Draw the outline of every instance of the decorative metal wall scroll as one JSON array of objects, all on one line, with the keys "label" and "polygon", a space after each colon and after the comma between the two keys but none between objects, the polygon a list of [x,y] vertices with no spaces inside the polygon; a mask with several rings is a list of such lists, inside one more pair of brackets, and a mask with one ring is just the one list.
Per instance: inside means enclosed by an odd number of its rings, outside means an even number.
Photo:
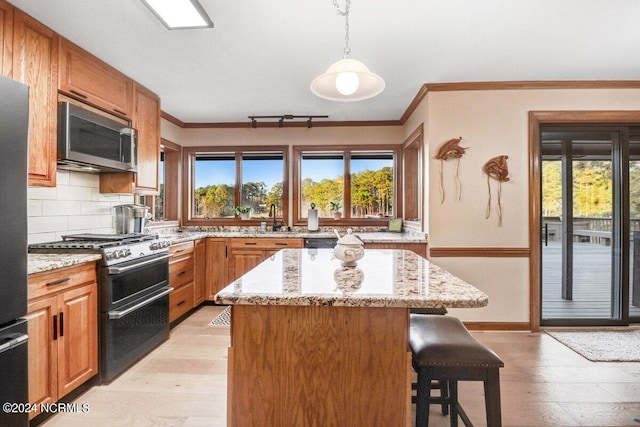
[{"label": "decorative metal wall scroll", "polygon": [[483,171],[487,176],[487,180],[488,194],[489,194],[486,213],[486,219],[489,218],[491,211],[491,194],[490,177],[498,181],[498,188],[497,192],[498,198],[497,205],[498,221],[498,225],[502,226],[501,187],[502,183],[510,181],[507,162],[508,156],[506,155],[500,155],[489,160],[483,167]]},{"label": "decorative metal wall scroll", "polygon": [[456,168],[454,176],[456,184],[458,198],[459,202],[461,198],[461,183],[459,179],[459,170],[460,158],[465,154],[465,150],[469,147],[460,147],[459,144],[462,138],[462,137],[450,139],[441,146],[436,154],[435,158],[440,160],[440,185],[441,203],[444,203],[445,195],[443,180],[443,162],[450,159],[456,159]]}]

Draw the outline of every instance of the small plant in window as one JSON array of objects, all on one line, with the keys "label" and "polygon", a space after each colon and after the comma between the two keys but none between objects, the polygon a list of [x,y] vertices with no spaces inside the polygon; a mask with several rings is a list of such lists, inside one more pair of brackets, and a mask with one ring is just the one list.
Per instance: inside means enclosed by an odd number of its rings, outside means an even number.
[{"label": "small plant in window", "polygon": [[341,203],[338,201],[334,201],[330,202],[330,204],[331,208],[329,209],[333,212],[334,218],[335,220],[341,219],[342,214],[340,211],[341,207]]},{"label": "small plant in window", "polygon": [[246,220],[250,219],[251,213],[251,207],[245,206],[236,206],[235,211],[235,212],[241,219]]}]

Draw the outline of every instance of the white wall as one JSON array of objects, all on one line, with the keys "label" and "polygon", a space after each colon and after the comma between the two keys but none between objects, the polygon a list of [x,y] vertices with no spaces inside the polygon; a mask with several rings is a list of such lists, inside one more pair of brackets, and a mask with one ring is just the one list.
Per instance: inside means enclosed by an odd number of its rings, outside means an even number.
[{"label": "white wall", "polygon": [[29,187],[27,192],[28,200],[28,243],[34,243],[61,240],[62,235],[88,232],[95,233],[115,233],[114,217],[112,213],[112,207],[116,205],[133,202],[133,195],[108,195],[99,193],[99,175],[95,174],[58,170],[57,175],[57,187]]},{"label": "white wall", "polygon": [[[410,134],[420,122],[424,122],[428,149],[428,168],[429,186],[425,195],[428,199],[430,247],[528,248],[529,193],[528,188],[528,111],[591,110],[640,110],[640,90],[636,89],[546,89],[542,90],[492,90],[433,92],[428,94],[405,125],[405,135]],[[528,258],[435,258],[434,261],[487,293],[490,299],[489,307],[479,310],[460,310],[455,312],[465,320],[497,322],[529,322],[529,297]],[[486,176],[482,174],[482,165],[493,156],[507,154],[510,182],[502,184],[503,224],[499,227],[496,212],[496,181],[491,181],[493,203],[490,219],[484,219],[488,197]],[[462,201],[455,200],[454,161],[444,163],[445,202],[441,204],[439,190],[439,162],[434,157],[441,144],[450,139],[462,136],[461,146],[470,147],[460,162],[459,176],[462,183]]]}]

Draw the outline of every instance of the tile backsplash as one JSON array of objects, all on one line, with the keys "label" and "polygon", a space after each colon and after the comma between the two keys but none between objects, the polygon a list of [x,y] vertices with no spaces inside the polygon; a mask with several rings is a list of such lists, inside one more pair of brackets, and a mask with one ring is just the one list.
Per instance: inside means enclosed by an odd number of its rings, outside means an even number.
[{"label": "tile backsplash", "polygon": [[57,187],[29,187],[27,192],[28,202],[28,243],[36,243],[60,240],[62,235],[76,233],[115,233],[115,218],[112,207],[120,204],[133,203],[133,195],[125,194],[99,194],[99,175],[72,171],[58,170],[57,175]]}]

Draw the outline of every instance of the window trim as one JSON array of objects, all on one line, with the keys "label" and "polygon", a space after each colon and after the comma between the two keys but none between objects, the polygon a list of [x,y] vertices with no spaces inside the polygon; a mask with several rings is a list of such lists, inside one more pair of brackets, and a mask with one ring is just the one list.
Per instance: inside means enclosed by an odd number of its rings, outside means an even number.
[{"label": "window trim", "polygon": [[[182,162],[182,147],[175,143],[165,139],[161,139],[161,145],[160,150],[164,155],[164,190],[165,194],[164,199],[164,216],[171,219],[157,220],[152,220],[150,227],[158,227],[179,226],[180,222],[179,194],[181,189],[180,180],[180,170]],[[157,195],[140,195],[139,202],[147,206],[154,211],[151,213],[155,216],[155,198]],[[160,183],[158,183],[158,194],[160,193]],[[157,165],[160,167],[160,157]]]},{"label": "window trim", "polygon": [[402,206],[398,202],[401,189],[402,163],[402,156],[401,145],[393,144],[384,145],[333,145],[293,146],[293,186],[292,190],[293,204],[293,222],[295,226],[306,226],[307,219],[301,217],[301,165],[303,154],[311,152],[341,152],[344,157],[344,192],[343,217],[338,220],[330,218],[319,218],[319,226],[344,226],[348,225],[369,226],[387,226],[388,218],[373,219],[369,218],[350,218],[351,188],[351,174],[350,165],[352,152],[381,151],[391,151],[394,157],[393,166],[394,192],[393,199],[394,217],[402,217]]},{"label": "window trim", "polygon": [[[402,191],[402,205],[405,212],[416,213],[416,217],[412,218],[406,218],[402,216],[407,227],[422,230],[425,218],[424,203],[425,174],[424,161],[424,123],[420,123],[416,129],[408,136],[402,144],[402,157],[403,171],[402,176],[404,179],[401,185]],[[415,159],[413,166],[409,167],[407,163]],[[416,176],[414,180],[409,179],[412,175]]]},{"label": "window trim", "polygon": [[233,153],[236,161],[234,199],[240,201],[241,191],[240,185],[242,182],[241,169],[238,164],[242,162],[243,154],[266,152],[281,152],[283,160],[283,186],[282,217],[275,218],[284,225],[288,219],[289,209],[289,180],[288,146],[276,145],[268,145],[264,146],[217,146],[183,147],[183,169],[182,178],[183,184],[182,211],[183,225],[188,226],[260,226],[261,218],[252,218],[248,220],[242,220],[238,217],[230,218],[196,218],[192,217],[193,210],[192,199],[195,168],[194,163],[196,156],[200,155],[224,153]]}]

